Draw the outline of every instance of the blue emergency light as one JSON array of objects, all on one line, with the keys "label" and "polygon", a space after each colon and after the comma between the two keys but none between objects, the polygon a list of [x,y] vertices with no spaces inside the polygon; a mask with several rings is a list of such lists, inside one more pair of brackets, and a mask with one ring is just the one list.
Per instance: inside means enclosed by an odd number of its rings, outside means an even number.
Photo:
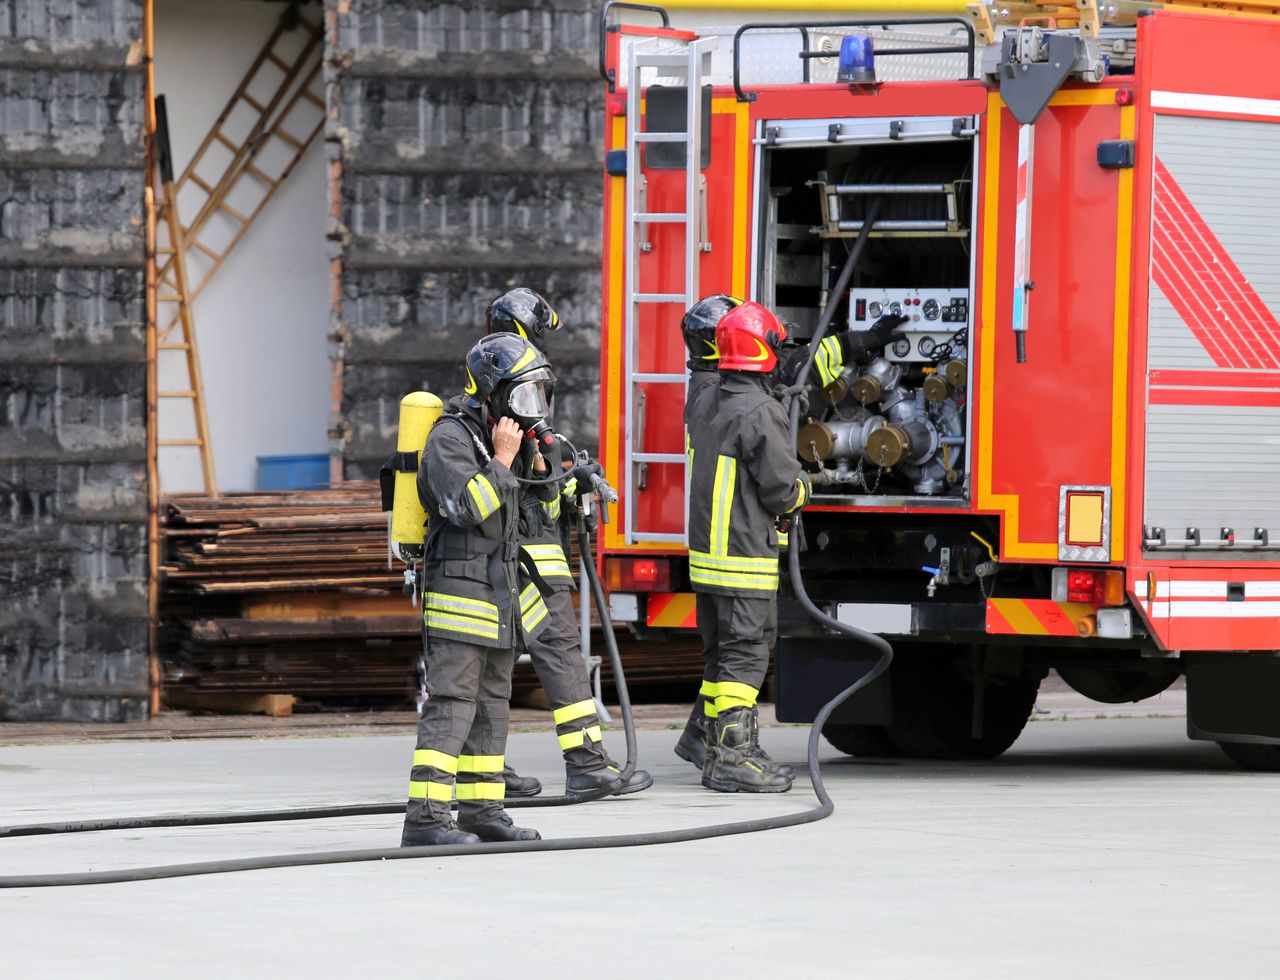
[{"label": "blue emergency light", "polygon": [[876,82],[874,51],[871,37],[865,35],[848,35],[842,41],[839,56],[837,75],[837,82],[852,84],[867,84]]}]

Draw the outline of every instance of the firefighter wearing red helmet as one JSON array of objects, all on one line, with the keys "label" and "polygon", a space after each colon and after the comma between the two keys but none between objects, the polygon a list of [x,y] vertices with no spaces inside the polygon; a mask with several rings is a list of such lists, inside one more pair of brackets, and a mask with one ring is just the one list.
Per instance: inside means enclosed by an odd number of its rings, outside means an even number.
[{"label": "firefighter wearing red helmet", "polygon": [[707,402],[706,421],[690,430],[689,553],[690,579],[697,596],[697,621],[706,648],[714,654],[716,674],[707,693],[709,729],[702,785],[721,792],[786,792],[793,781],[760,747],[756,703],[776,634],[778,569],[777,517],[794,512],[808,500],[809,486],[792,448],[786,416],[768,387],[787,331],[774,315],[759,304],[747,301],[725,314],[716,327],[720,380],[714,399]]},{"label": "firefighter wearing red helmet", "polygon": [[[598,463],[590,462],[575,469],[575,476],[565,483],[561,493],[537,494],[538,487],[525,487],[520,498],[520,546],[551,592],[543,598],[550,613],[544,630],[525,639],[526,648],[550,706],[566,769],[566,794],[572,797],[594,794],[608,787],[616,796],[639,792],[653,785],[650,773],[637,769],[624,784],[620,779],[620,768],[604,749],[602,729],[581,648],[579,626],[571,595],[576,582],[567,557],[562,525],[562,507],[567,511],[576,504],[578,481],[589,481],[591,472],[602,472]],[[516,287],[494,300],[488,307],[486,321],[488,334],[532,335],[540,345],[564,324],[547,299],[528,287]],[[541,790],[540,782],[506,767],[503,774],[509,796],[536,796]]]}]

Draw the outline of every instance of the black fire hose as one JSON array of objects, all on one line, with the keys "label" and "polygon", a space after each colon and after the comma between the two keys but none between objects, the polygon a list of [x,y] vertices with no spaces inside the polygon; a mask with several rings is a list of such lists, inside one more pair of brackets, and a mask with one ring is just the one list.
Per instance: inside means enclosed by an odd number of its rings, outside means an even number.
[{"label": "black fire hose", "polygon": [[[404,848],[395,847],[290,854],[93,872],[0,876],[0,888],[44,887],[116,883],[290,867],[474,855],[560,851],[656,845],[759,832],[817,822],[833,814],[835,806],[823,783],[819,760],[819,739],[830,716],[843,702],[887,671],[892,658],[892,647],[882,637],[837,621],[814,604],[804,587],[800,563],[801,520],[797,514],[789,559],[792,586],[803,607],[818,623],[880,651],[881,657],[872,670],[823,705],[812,724],[807,744],[807,769],[818,805],[796,813],[679,830],[528,841]],[[108,819],[61,823],[40,823],[0,828],[0,838],[107,830],[236,824],[404,813],[404,803],[392,803],[215,814]],[[579,517],[578,534],[593,598],[602,623],[622,710],[627,744],[627,762],[621,778],[628,779],[636,767],[637,747],[633,719],[622,666],[603,591],[592,555],[584,519]],[[879,203],[872,201],[863,228],[844,265],[810,345],[810,352],[800,379],[807,379],[818,349],[864,247]],[[559,805],[587,801],[565,797],[508,801],[507,807]],[[798,429],[799,402],[792,400],[789,424],[793,440]]]}]

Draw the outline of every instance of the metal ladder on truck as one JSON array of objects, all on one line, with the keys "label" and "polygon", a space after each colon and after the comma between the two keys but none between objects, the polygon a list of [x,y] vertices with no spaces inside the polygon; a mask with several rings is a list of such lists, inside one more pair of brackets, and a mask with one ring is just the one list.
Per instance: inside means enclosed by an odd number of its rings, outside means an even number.
[{"label": "metal ladder on truck", "polygon": [[[624,314],[625,353],[624,536],[626,543],[661,542],[685,545],[688,525],[688,496],[685,492],[682,534],[640,529],[637,525],[637,496],[644,481],[643,473],[650,464],[681,467],[687,492],[689,469],[686,453],[648,452],[643,449],[644,394],[640,384],[680,385],[683,396],[687,381],[686,373],[639,372],[639,340],[640,310],[646,305],[681,304],[683,312],[699,300],[699,261],[705,249],[705,177],[701,172],[703,124],[702,89],[710,75],[710,62],[718,37],[684,40],[648,38],[629,44],[625,56],[627,94],[626,113],[625,303]],[[639,287],[639,257],[651,247],[644,237],[647,224],[683,224],[685,231],[684,289],[679,292],[644,292]],[[676,142],[685,147],[685,204],[683,212],[648,212],[640,158],[643,145]],[[686,107],[684,131],[666,132],[641,130],[642,71],[656,68],[657,76],[685,79]]]}]

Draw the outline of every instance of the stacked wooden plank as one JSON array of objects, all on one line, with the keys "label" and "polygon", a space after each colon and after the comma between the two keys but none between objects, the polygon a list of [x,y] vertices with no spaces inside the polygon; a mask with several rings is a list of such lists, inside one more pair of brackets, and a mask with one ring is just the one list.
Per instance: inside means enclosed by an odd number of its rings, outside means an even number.
[{"label": "stacked wooden plank", "polygon": [[[413,702],[413,667],[421,649],[419,617],[402,592],[403,566],[387,564],[387,517],[381,510],[376,482],[348,482],[329,490],[172,497],[162,504],[161,634],[167,703],[176,706],[233,710],[235,704],[277,694],[293,695],[307,704],[335,707],[403,707]],[[630,685],[639,698],[650,688],[657,696],[682,698],[697,685],[702,661],[696,643],[643,643],[620,630],[618,634]],[[518,667],[515,683],[518,696],[532,692],[538,684],[530,667]],[[603,654],[603,643],[597,631],[595,652]]]}]

